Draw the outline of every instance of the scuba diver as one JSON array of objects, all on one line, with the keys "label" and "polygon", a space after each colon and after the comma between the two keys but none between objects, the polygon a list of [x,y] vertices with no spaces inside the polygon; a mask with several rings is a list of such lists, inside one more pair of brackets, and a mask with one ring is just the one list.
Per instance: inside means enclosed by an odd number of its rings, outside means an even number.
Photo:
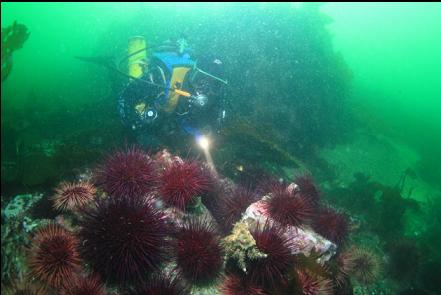
[{"label": "scuba diver", "polygon": [[[129,78],[129,82],[120,93],[117,101],[118,111],[122,122],[130,134],[130,139],[138,144],[152,148],[158,147],[168,140],[177,141],[179,133],[190,135],[197,141],[204,136],[212,136],[219,132],[226,115],[225,106],[225,86],[228,82],[223,79],[223,65],[219,58],[209,55],[202,56],[197,60],[193,58],[193,50],[189,47],[185,37],[181,37],[174,41],[168,41],[154,48],[148,57],[148,48],[143,37],[137,36],[129,39],[128,54],[116,66],[107,58],[96,58],[76,57],[82,60],[102,64],[117,71],[121,74]],[[120,70],[122,63],[127,65],[128,72]]]},{"label": "scuba diver", "polygon": [[221,78],[223,74],[223,64],[218,58],[208,55],[201,57],[196,61],[192,56],[194,51],[189,47],[185,37],[179,38],[175,41],[167,41],[156,48],[148,59],[144,37],[134,37],[129,40],[129,52],[127,57],[128,71],[131,78],[128,84],[121,93],[118,100],[118,110],[123,124],[128,128],[138,144],[155,147],[161,144],[161,140],[167,138],[176,140],[176,134],[183,133],[190,135],[197,140],[203,136],[219,132],[226,115],[225,107],[224,86],[227,82]]}]

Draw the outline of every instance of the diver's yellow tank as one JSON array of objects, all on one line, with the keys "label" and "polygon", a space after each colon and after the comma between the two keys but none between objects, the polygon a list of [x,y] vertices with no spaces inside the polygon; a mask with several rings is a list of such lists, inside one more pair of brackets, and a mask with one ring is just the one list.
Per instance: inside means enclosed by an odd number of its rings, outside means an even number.
[{"label": "diver's yellow tank", "polygon": [[134,36],[129,39],[128,46],[128,56],[129,54],[128,63],[128,74],[133,77],[138,78],[142,76],[147,66],[147,47],[146,42],[144,37],[140,36]]}]

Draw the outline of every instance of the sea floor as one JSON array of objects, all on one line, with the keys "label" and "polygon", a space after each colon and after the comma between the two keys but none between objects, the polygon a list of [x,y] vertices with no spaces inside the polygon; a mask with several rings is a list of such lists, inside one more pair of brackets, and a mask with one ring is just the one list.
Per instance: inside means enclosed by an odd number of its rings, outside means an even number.
[{"label": "sea floor", "polygon": [[[354,180],[354,174],[358,173],[362,173],[369,177],[372,181],[376,181],[385,185],[393,187],[398,183],[404,172],[408,169],[414,171],[420,158],[418,152],[414,150],[406,144],[381,135],[372,135],[359,131],[349,142],[330,148],[326,148],[319,151],[319,157],[331,165],[339,179],[340,185],[345,186]],[[407,177],[403,189],[403,197],[408,197],[421,202],[425,202],[430,198],[441,193],[438,188],[434,187],[420,178],[416,173],[413,177]]]}]

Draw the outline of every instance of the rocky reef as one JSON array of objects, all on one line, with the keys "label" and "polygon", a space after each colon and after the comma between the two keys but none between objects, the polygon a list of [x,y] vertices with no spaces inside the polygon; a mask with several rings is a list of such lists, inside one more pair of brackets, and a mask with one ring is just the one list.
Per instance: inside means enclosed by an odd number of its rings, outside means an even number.
[{"label": "rocky reef", "polygon": [[33,219],[30,215],[30,210],[43,198],[42,194],[33,195],[29,194],[18,195],[3,207],[1,211],[2,222],[1,227],[1,258],[2,274],[1,272],[2,283],[18,279],[19,280],[24,279],[24,271],[26,270],[25,249],[30,244],[29,235],[37,228],[48,221],[44,219]]},{"label": "rocky reef", "polygon": [[[163,294],[342,294],[343,290],[352,290],[351,278],[366,285],[376,280],[381,264],[377,256],[367,250],[350,247],[348,226],[350,222],[343,213],[321,204],[319,193],[310,176],[298,177],[292,183],[275,182],[255,192],[240,189],[234,182],[216,173],[203,162],[183,159],[164,150],[153,155],[135,147],[112,153],[88,175],[70,183],[62,182],[51,196],[19,195],[2,209],[2,284],[13,289],[20,285],[43,286],[46,292],[68,294],[74,290],[86,290],[92,294],[104,294],[114,292],[121,294],[140,294],[146,290],[155,290],[161,286]],[[53,220],[30,220],[29,210],[45,197],[60,214]],[[231,203],[238,210],[237,217],[229,217]],[[153,291],[142,294],[158,294]],[[237,197],[238,203],[230,202]],[[71,294],[84,294],[79,291]]]}]

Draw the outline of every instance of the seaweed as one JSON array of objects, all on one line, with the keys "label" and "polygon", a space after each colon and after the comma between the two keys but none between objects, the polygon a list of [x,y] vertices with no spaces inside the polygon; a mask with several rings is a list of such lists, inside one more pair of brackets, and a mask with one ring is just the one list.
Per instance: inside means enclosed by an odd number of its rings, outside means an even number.
[{"label": "seaweed", "polygon": [[1,82],[5,81],[9,75],[12,69],[12,56],[13,52],[21,48],[26,40],[27,40],[30,34],[27,29],[25,25],[17,23],[15,20],[14,23],[6,28],[2,28],[1,33],[2,42],[1,43]]}]

